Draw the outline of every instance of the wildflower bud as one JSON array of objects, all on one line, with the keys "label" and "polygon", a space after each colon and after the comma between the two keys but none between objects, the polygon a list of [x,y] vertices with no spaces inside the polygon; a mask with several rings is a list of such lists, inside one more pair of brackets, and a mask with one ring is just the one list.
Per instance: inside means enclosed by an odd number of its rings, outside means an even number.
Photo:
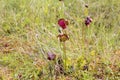
[{"label": "wildflower bud", "polygon": [[61,33],[62,33],[61,29],[58,29],[58,32]]},{"label": "wildflower bud", "polygon": [[48,60],[55,60],[56,56],[54,53],[49,52],[48,55]]},{"label": "wildflower bud", "polygon": [[60,41],[60,42],[64,42],[68,40],[69,40],[69,38],[67,34],[59,34],[58,37]]},{"label": "wildflower bud", "polygon": [[58,1],[62,1],[64,0],[60,0]]},{"label": "wildflower bud", "polygon": [[85,24],[86,26],[90,25],[90,24],[92,21],[93,20],[89,17],[88,16],[85,20]]},{"label": "wildflower bud", "polygon": [[68,20],[67,22],[66,20],[62,18],[63,19],[59,19],[58,21],[58,25],[63,29],[66,29],[68,24]]},{"label": "wildflower bud", "polygon": [[85,4],[85,7],[88,8],[88,4]]}]

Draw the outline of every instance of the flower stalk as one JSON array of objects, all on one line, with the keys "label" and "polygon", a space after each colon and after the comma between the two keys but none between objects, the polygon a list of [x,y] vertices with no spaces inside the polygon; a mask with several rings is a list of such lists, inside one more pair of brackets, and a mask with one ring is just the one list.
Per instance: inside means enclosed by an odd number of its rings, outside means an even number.
[{"label": "flower stalk", "polygon": [[[58,24],[60,27],[61,28],[61,31],[59,31],[61,33],[58,36],[61,45],[62,44],[62,47],[63,49],[62,50],[63,50],[64,67],[66,72],[66,67],[68,66],[66,65],[67,55],[66,55],[66,41],[69,40],[69,38],[66,31],[66,29],[68,24],[68,21],[62,18],[58,20]],[[59,30],[60,30],[60,29]]]},{"label": "flower stalk", "polygon": [[65,72],[66,70],[66,66],[67,68],[66,62],[67,58],[66,51],[66,45],[64,41],[63,43],[63,48],[64,60]]}]

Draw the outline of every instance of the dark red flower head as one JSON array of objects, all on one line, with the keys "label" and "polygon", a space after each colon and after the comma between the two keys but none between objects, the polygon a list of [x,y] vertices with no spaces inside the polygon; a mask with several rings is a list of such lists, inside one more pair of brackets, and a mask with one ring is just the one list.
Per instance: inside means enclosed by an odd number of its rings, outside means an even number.
[{"label": "dark red flower head", "polygon": [[68,24],[68,20],[67,22],[66,20],[62,18],[63,19],[59,19],[58,21],[58,25],[63,29],[66,29]]},{"label": "dark red flower head", "polygon": [[85,24],[86,26],[90,25],[91,21],[92,23],[92,18],[88,17],[85,19]]},{"label": "dark red flower head", "polygon": [[60,0],[58,1],[62,1],[64,0]]},{"label": "dark red flower head", "polygon": [[47,56],[48,60],[55,60],[56,56],[54,53],[48,52],[48,58]]}]

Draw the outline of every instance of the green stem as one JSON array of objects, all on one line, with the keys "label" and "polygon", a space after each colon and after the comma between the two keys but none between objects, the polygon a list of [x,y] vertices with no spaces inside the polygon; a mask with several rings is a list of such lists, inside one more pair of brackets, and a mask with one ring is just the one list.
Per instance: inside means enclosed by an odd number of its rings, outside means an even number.
[{"label": "green stem", "polygon": [[82,38],[83,48],[84,50],[85,44],[85,34],[84,27],[82,27]]},{"label": "green stem", "polygon": [[52,68],[51,63],[49,63],[49,67],[50,73],[50,80],[52,80]]},{"label": "green stem", "polygon": [[66,51],[66,46],[64,41],[63,46],[63,51],[65,63],[64,62],[65,68],[65,72],[66,70],[66,58],[67,60]]}]

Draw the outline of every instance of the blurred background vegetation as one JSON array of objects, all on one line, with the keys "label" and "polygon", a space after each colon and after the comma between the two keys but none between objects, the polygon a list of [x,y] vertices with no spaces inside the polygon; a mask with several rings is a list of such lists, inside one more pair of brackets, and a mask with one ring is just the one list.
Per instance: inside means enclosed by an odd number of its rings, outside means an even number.
[{"label": "blurred background vegetation", "polygon": [[[46,52],[53,52],[58,56],[63,54],[62,49],[61,51],[59,40],[58,42],[57,35],[59,34],[58,29],[59,27],[57,23],[60,18],[64,18],[68,20],[69,24],[67,30],[70,40],[66,42],[67,52],[67,58],[68,56],[67,65],[75,67],[73,72],[67,75],[61,75],[58,80],[95,80],[100,79],[107,80],[105,79],[114,80],[120,80],[120,0],[65,0],[61,1],[57,0],[0,0],[0,80],[47,80],[50,76],[49,69],[49,65],[54,64],[47,60]],[[85,27],[84,21],[87,16],[91,16],[93,21],[89,27]],[[84,28],[84,34],[85,40],[83,43],[83,37],[82,32]],[[84,66],[88,66],[88,70],[83,70]],[[88,8],[85,7],[86,4],[88,4]],[[68,72],[72,69],[68,68]],[[54,77],[50,80],[54,80]]]}]

